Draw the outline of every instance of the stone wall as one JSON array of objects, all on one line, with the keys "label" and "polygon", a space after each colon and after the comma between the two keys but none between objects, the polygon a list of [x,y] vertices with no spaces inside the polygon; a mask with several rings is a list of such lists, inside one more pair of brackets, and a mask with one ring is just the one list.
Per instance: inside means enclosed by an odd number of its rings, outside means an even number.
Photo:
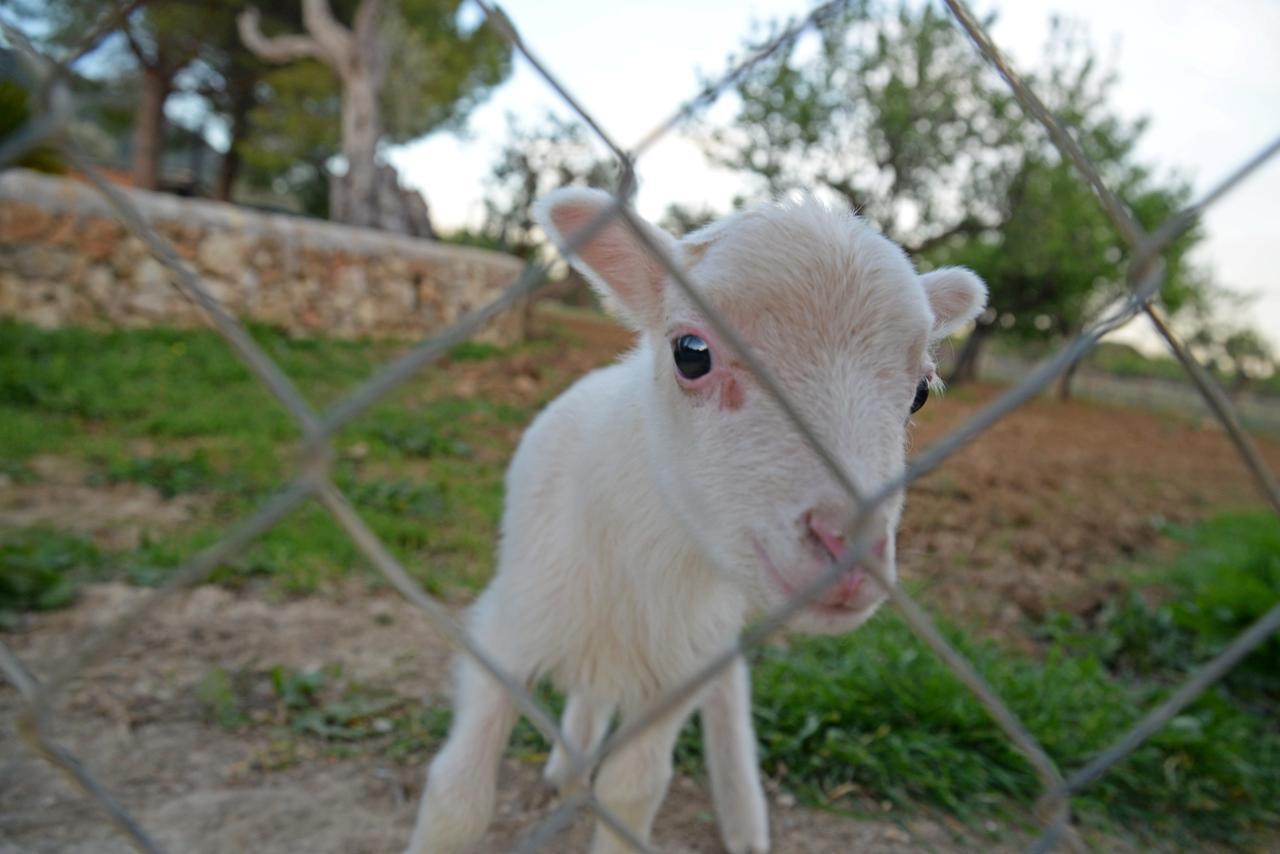
[{"label": "stone wall", "polygon": [[[296,217],[262,213],[227,204],[126,189],[143,214],[199,274],[212,293],[234,315],[308,335],[418,337],[448,325],[470,309],[491,301],[521,272],[520,261],[501,254]],[[0,173],[0,314],[48,327],[67,325],[121,326],[196,325],[204,322],[200,309],[171,284],[169,271],[113,215],[105,199],[86,183],[19,170]],[[494,320],[479,337],[495,343],[511,343],[521,334],[520,311],[512,310]]]}]

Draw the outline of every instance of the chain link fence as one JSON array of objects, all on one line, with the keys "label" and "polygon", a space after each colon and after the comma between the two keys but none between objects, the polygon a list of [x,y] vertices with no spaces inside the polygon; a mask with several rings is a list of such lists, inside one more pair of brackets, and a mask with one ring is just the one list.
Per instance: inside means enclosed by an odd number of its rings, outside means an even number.
[{"label": "chain link fence", "polygon": [[[105,196],[119,218],[170,272],[175,285],[199,304],[233,351],[300,425],[303,435],[293,479],[121,617],[84,638],[49,673],[37,678],[0,642],[0,668],[23,698],[16,728],[29,747],[68,776],[139,851],[163,850],[72,753],[50,737],[54,700],[69,680],[123,648],[132,627],[175,591],[197,584],[306,502],[321,504],[374,566],[441,631],[509,691],[518,707],[544,736],[563,749],[575,772],[588,771],[664,716],[834,584],[870,551],[869,536],[855,542],[837,566],[751,628],[692,677],[622,726],[594,750],[584,754],[564,737],[550,711],[519,681],[504,673],[443,606],[423,591],[357,513],[332,478],[333,434],[502,312],[519,304],[546,280],[547,267],[531,263],[498,299],[424,340],[323,411],[317,411],[124,194],[89,164],[64,131],[75,112],[67,80],[70,67],[142,4],[133,1],[106,15],[74,50],[56,60],[40,55],[20,33],[5,26],[5,37],[38,75],[35,117],[0,146],[0,169],[37,145],[52,145]],[[674,282],[733,347],[859,508],[848,529],[857,532],[879,503],[935,468],[1017,407],[1030,400],[1109,332],[1143,314],[1175,355],[1225,431],[1267,502],[1280,513],[1280,489],[1215,378],[1197,363],[1171,329],[1155,302],[1164,280],[1163,251],[1210,206],[1280,150],[1278,138],[1220,182],[1212,191],[1150,232],[1142,230],[1069,133],[1018,75],[968,8],[958,0],[945,0],[957,23],[1086,182],[1121,235],[1128,253],[1128,297],[967,421],[913,459],[902,476],[871,494],[859,494],[843,469],[727,321],[710,308],[673,258],[648,238],[631,206],[637,160],[658,140],[701,111],[755,65],[842,9],[847,0],[825,3],[757,49],[628,149],[617,143],[536,55],[504,12],[486,0],[473,0],[485,17],[617,158],[621,176],[613,204],[568,239],[568,252],[581,245],[613,219],[624,221],[666,269]],[[1042,787],[1034,811],[1040,832],[1032,851],[1081,846],[1071,826],[1071,798],[1121,761],[1280,628],[1280,602],[1088,763],[1065,774],[970,662],[945,639],[929,615],[902,589],[877,579],[904,620],[975,696],[1034,770]],[[565,799],[526,835],[518,850],[537,851],[582,810],[590,810],[639,851],[653,851],[585,790]]]}]

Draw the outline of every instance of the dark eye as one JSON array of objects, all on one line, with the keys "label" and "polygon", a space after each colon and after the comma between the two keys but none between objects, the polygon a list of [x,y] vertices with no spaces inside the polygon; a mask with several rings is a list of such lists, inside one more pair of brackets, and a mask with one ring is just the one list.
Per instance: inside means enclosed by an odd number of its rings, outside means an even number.
[{"label": "dark eye", "polygon": [[706,342],[698,336],[689,334],[678,337],[672,343],[673,358],[677,370],[684,379],[694,380],[706,375],[712,370],[711,352]]},{"label": "dark eye", "polygon": [[915,413],[924,406],[929,396],[929,385],[927,380],[921,380],[916,389],[915,395],[911,405],[911,412]]}]

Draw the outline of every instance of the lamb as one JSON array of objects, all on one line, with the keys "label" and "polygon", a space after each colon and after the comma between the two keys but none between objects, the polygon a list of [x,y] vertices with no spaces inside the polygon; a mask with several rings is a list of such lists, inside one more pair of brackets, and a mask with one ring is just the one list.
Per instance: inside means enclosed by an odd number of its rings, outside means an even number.
[{"label": "lamb", "polygon": [[[616,364],[588,374],[548,406],[528,428],[510,466],[496,575],[468,615],[472,635],[509,674],[532,683],[546,676],[567,694],[562,730],[584,752],[599,746],[616,713],[624,723],[732,644],[750,616],[781,603],[847,552],[843,532],[854,516],[854,504],[744,364],[624,222],[614,219],[580,247],[570,260],[638,335],[638,346]],[[987,288],[971,270],[947,267],[919,275],[901,249],[855,215],[802,196],[731,215],[680,240],[646,223],[647,234],[683,266],[700,294],[723,315],[784,389],[853,482],[866,494],[904,471],[908,422],[935,380],[929,343],[952,333],[983,310]],[[768,851],[769,829],[751,720],[748,668],[741,658],[695,697],[607,757],[592,782],[596,798],[646,841],[670,780],[674,741],[689,713],[700,709],[713,799],[723,843],[731,853]],[[431,765],[409,851],[434,854],[468,850],[481,838],[492,815],[499,762],[518,713],[506,691],[473,661],[458,661],[454,725]],[[791,620],[790,629],[816,633],[846,633],[868,620],[886,596],[863,561]],[[605,192],[573,188],[550,193],[535,210],[541,225],[560,245],[612,203]],[[894,537],[904,503],[900,492],[880,504],[868,524],[875,544],[868,558],[891,584],[896,577]],[[546,779],[566,790],[588,782],[569,778],[570,763],[558,748],[546,766]],[[600,821],[591,848],[597,854],[632,848]]]}]

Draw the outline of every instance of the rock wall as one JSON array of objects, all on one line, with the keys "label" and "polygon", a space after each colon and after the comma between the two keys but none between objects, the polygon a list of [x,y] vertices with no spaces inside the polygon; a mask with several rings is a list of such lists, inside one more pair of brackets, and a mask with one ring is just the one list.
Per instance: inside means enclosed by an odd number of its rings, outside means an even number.
[{"label": "rock wall", "polygon": [[[470,309],[491,301],[521,272],[520,261],[502,254],[290,216],[262,213],[227,204],[134,190],[124,190],[155,228],[200,275],[211,292],[234,316],[279,326],[299,334],[350,337],[421,336],[447,326]],[[91,185],[21,170],[0,172],[0,314],[48,327],[67,325],[124,326],[204,324],[202,311],[171,283],[170,272],[114,216],[105,199]],[[478,337],[494,343],[512,343],[521,333],[519,308],[496,318]]]}]

